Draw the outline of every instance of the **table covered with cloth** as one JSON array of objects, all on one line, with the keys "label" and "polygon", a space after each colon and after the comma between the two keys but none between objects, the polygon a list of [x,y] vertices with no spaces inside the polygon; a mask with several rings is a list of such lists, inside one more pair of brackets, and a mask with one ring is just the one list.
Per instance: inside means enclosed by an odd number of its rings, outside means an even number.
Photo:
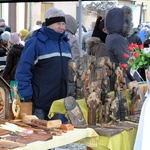
[{"label": "table covered with cloth", "polygon": [[[78,129],[74,128],[76,129],[69,131],[66,132],[68,133],[64,133],[60,136],[53,136],[53,139],[46,141],[38,141],[31,143],[27,144],[27,146],[16,148],[12,150],[46,150],[51,148],[55,148],[61,146],[71,143],[77,142],[78,143],[82,143],[89,147],[97,147],[98,140],[99,136],[98,135],[93,129],[89,128],[82,129]],[[81,139],[82,141],[82,142],[80,141]]]},{"label": "table covered with cloth", "polygon": [[[61,100],[57,100],[53,102],[49,111],[48,117],[51,118],[56,114],[65,114],[68,119],[67,114],[67,112],[64,105],[64,99],[59,99]],[[76,101],[79,105],[86,121],[88,122],[88,109],[87,104],[85,99],[83,98],[84,99],[80,99],[76,100]],[[131,103],[129,92],[129,90],[126,90],[126,96],[128,111],[129,109],[129,107]],[[114,92],[110,92],[111,99],[113,100],[114,98]]]},{"label": "table covered with cloth", "polygon": [[[134,142],[135,142],[135,138],[137,130],[135,127],[134,129],[127,131],[125,130],[118,134],[110,137],[104,136],[99,136],[98,143],[97,142],[97,147],[94,147],[91,149],[96,150],[133,150]],[[53,115],[58,113],[67,114],[66,110],[64,106],[64,101],[65,100],[62,99],[54,101],[50,109],[49,114],[50,119]],[[81,109],[86,120],[87,122],[88,118],[88,111],[87,104],[85,99],[78,99],[80,100],[76,100],[76,101],[79,105]],[[128,108],[131,103],[130,96],[129,97],[129,92],[127,89],[126,100],[127,98],[127,102]],[[114,97],[114,92],[112,92],[110,93],[112,98]],[[82,142],[84,141],[80,140],[81,143],[84,143]]]}]

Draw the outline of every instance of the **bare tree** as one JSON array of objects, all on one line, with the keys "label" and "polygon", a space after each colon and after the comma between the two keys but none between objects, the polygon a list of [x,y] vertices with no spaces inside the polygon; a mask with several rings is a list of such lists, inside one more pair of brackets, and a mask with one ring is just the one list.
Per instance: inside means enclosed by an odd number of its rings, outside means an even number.
[{"label": "bare tree", "polygon": [[84,3],[83,6],[83,13],[86,14],[91,13],[96,15],[97,16],[105,16],[107,12],[107,11],[116,6],[117,2],[118,1],[101,1],[95,2],[97,1],[93,1],[89,3]]}]

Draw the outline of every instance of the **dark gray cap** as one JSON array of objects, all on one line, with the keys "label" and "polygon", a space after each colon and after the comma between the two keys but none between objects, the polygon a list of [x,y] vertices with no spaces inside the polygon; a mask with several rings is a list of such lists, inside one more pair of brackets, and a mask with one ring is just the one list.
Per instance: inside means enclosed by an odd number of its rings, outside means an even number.
[{"label": "dark gray cap", "polygon": [[42,24],[42,21],[38,20],[36,21],[36,25],[38,25]]},{"label": "dark gray cap", "polygon": [[0,18],[0,22],[4,22],[6,21],[2,18]]}]

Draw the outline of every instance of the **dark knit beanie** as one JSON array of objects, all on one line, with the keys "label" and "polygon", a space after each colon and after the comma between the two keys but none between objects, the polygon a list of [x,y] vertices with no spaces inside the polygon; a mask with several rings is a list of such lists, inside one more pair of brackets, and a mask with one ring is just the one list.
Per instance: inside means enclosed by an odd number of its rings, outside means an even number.
[{"label": "dark knit beanie", "polygon": [[46,26],[48,26],[55,23],[60,22],[65,22],[65,13],[61,10],[58,9],[54,7],[53,7],[49,9],[48,9],[45,14],[44,19],[45,17],[45,22]]}]

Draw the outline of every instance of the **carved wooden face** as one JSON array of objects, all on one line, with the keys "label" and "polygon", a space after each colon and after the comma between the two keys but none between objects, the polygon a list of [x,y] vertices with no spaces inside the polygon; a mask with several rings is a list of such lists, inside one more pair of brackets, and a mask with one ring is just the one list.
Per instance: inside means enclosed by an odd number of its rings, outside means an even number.
[{"label": "carved wooden face", "polygon": [[83,118],[83,116],[80,111],[78,107],[76,107],[72,110],[70,111],[76,116],[77,116],[79,120],[82,120]]}]

